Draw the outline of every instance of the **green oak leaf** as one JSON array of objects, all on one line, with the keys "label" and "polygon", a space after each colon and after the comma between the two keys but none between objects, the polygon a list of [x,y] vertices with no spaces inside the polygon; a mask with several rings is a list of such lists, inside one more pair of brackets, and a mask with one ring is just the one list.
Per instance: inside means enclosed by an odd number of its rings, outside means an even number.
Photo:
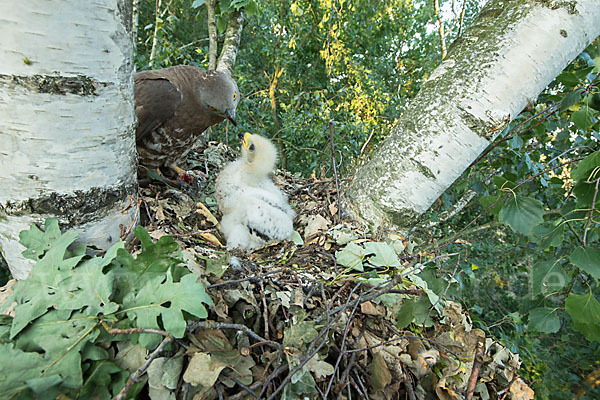
[{"label": "green oak leaf", "polygon": [[[182,338],[185,332],[186,324],[183,313],[185,311],[199,318],[206,318],[208,313],[203,303],[209,306],[213,304],[211,299],[206,292],[204,284],[198,280],[198,275],[190,274],[183,276],[179,282],[174,282],[169,270],[164,277],[156,277],[147,281],[144,287],[137,293],[131,293],[124,298],[124,310],[130,319],[135,321],[135,326],[141,328],[162,329],[159,324],[158,317],[160,316],[165,330],[178,338]],[[145,346],[156,342],[148,336],[151,334],[142,334],[139,342]]]}]

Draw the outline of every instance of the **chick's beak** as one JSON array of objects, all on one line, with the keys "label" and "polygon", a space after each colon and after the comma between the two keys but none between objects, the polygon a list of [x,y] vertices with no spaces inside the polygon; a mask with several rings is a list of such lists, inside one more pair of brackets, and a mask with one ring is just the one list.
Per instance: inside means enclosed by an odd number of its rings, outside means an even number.
[{"label": "chick's beak", "polygon": [[237,123],[235,119],[235,109],[233,109],[229,108],[225,110],[224,114],[227,119],[232,122],[234,126],[237,126]]},{"label": "chick's beak", "polygon": [[247,150],[248,148],[248,143],[252,135],[249,133],[245,133],[242,140],[242,144],[243,148]]}]

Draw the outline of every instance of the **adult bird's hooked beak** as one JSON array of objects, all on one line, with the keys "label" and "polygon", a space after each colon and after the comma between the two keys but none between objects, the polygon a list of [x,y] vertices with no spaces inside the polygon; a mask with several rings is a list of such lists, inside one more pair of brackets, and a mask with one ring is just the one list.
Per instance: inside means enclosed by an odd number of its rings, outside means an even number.
[{"label": "adult bird's hooked beak", "polygon": [[224,113],[225,117],[230,121],[232,122],[234,126],[237,126],[237,123],[235,119],[235,109],[227,108]]}]

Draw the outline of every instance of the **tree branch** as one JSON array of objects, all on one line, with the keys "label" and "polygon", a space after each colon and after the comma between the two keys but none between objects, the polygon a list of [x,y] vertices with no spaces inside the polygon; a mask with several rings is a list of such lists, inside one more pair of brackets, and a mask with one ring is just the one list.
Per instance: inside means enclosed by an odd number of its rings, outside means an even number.
[{"label": "tree branch", "polygon": [[231,75],[233,71],[238,50],[244,23],[244,8],[239,8],[241,9],[233,11],[230,15],[224,41],[220,56],[218,60],[217,67],[216,69],[220,71],[227,72]]},{"label": "tree branch", "polygon": [[209,62],[208,69],[212,70],[216,69],[217,65],[217,53],[218,49],[217,34],[217,29],[215,13],[215,8],[216,0],[206,0],[207,14],[208,35],[209,39]]},{"label": "tree branch", "polygon": [[144,364],[140,368],[130,375],[125,385],[118,395],[111,400],[125,400],[128,392],[139,379],[143,375],[154,359],[158,357],[163,350],[165,346],[173,340],[173,338],[169,333],[158,347],[152,352]]}]

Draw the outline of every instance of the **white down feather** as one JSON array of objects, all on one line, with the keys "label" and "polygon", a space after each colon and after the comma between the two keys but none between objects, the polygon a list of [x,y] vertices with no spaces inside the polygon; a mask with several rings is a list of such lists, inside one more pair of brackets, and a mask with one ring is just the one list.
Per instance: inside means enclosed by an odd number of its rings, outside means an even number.
[{"label": "white down feather", "polygon": [[227,165],[219,175],[216,181],[216,196],[219,207],[223,215],[220,228],[226,239],[228,249],[237,248],[247,249],[257,247],[264,244],[268,241],[288,239],[293,231],[293,219],[295,214],[289,205],[286,195],[275,186],[270,176],[274,169],[277,159],[277,152],[275,146],[267,138],[257,135],[246,134],[242,142],[242,153],[241,158]]}]

